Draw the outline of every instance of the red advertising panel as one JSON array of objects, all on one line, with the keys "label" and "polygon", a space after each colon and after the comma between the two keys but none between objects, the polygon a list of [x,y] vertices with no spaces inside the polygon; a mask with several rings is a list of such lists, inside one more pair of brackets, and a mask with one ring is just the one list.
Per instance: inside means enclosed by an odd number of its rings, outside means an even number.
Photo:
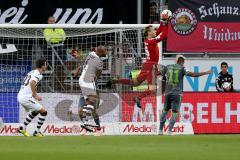
[{"label": "red advertising panel", "polygon": [[[192,125],[194,133],[240,133],[240,93],[228,93],[206,92],[185,92],[183,95],[179,118],[177,122],[191,122],[187,124]],[[157,104],[155,96],[150,96],[142,99],[142,109],[138,109],[134,103],[134,99],[137,94],[131,93],[127,93],[122,95],[122,122],[156,122],[157,118],[156,111],[156,106]]]},{"label": "red advertising panel", "polygon": [[192,111],[192,115],[189,116],[192,122],[194,133],[240,133],[240,93],[204,93],[200,93],[194,92],[196,93],[184,93],[182,104],[182,116],[185,111],[193,109]]},{"label": "red advertising panel", "polygon": [[240,6],[238,1],[214,0],[187,0],[169,0],[169,9],[174,13],[169,23],[169,32],[167,46],[167,51],[184,52],[240,52],[240,39],[239,35],[240,31],[239,26],[239,10]]},{"label": "red advertising panel", "polygon": [[155,94],[153,95],[142,98],[141,102],[142,106],[142,109],[139,109],[136,105],[134,99],[141,93],[124,93],[119,97],[122,97],[122,122],[153,122],[157,120],[156,113],[156,96]]}]

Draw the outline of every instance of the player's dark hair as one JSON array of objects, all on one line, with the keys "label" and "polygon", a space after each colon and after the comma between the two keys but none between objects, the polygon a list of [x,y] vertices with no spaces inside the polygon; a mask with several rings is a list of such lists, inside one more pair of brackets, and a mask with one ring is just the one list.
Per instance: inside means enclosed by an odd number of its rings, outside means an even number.
[{"label": "player's dark hair", "polygon": [[225,65],[228,67],[228,66],[227,62],[222,62],[221,64],[221,68],[224,64]]},{"label": "player's dark hair", "polygon": [[44,66],[46,62],[46,60],[44,59],[39,59],[35,61],[37,62],[35,64],[36,68],[42,68],[42,66]]},{"label": "player's dark hair", "polygon": [[144,31],[144,35],[147,36],[149,31],[150,31],[150,28],[154,26],[151,25],[147,25],[149,26],[145,27]]}]

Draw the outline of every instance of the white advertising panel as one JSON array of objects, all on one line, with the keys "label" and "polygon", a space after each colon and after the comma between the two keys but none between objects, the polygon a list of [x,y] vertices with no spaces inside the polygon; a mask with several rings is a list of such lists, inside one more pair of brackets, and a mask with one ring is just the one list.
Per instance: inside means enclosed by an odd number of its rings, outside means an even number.
[{"label": "white advertising panel", "polygon": [[[42,97],[42,101],[40,102],[43,106],[48,112],[48,117],[47,115],[45,123],[60,123],[73,122],[80,121],[78,114],[78,106],[80,94],[66,93],[40,93],[42,94],[38,94]],[[119,99],[118,94],[110,93],[112,94],[108,94],[102,93],[104,94],[100,94],[101,99],[100,101],[100,105],[98,111],[100,118],[101,122],[118,122],[119,120]],[[23,108],[24,107],[20,107],[20,122],[23,122],[27,114]],[[71,115],[69,114],[71,111]],[[32,121],[35,122],[37,121]]]}]

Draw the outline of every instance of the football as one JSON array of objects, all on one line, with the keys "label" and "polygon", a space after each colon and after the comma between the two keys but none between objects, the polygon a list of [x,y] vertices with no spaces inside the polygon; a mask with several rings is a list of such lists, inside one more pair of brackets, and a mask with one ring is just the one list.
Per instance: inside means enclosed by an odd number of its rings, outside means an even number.
[{"label": "football", "polygon": [[225,89],[226,89],[230,88],[231,84],[232,83],[226,82],[224,82],[222,86],[224,90]]},{"label": "football", "polygon": [[172,12],[171,11],[166,9],[167,10],[163,10],[161,14],[161,19],[167,20],[168,19],[171,17],[172,17]]}]

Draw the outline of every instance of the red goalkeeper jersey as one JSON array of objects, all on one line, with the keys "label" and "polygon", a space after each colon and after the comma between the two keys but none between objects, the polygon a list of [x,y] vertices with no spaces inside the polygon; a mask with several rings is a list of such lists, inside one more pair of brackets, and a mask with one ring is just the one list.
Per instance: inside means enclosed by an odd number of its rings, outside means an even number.
[{"label": "red goalkeeper jersey", "polygon": [[[149,61],[153,62],[158,63],[159,57],[159,49],[157,44],[161,41],[165,39],[166,37],[167,39],[168,29],[167,25],[164,26],[161,22],[160,25],[156,33],[156,37],[152,39],[150,39],[146,38],[145,43],[145,50],[147,57],[147,61]],[[160,34],[161,32],[161,36]]]}]

